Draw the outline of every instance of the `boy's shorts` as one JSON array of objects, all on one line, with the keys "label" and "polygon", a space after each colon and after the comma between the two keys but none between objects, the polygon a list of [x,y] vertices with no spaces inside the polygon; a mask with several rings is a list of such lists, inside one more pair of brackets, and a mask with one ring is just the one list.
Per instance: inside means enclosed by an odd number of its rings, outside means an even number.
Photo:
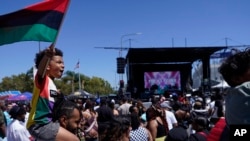
[{"label": "boy's shorts", "polygon": [[33,137],[34,137],[36,141],[54,141],[56,140],[56,136],[59,130],[60,124],[59,126],[59,122],[50,122],[50,123],[42,125],[37,124],[31,125],[28,129],[28,130],[32,136]]}]

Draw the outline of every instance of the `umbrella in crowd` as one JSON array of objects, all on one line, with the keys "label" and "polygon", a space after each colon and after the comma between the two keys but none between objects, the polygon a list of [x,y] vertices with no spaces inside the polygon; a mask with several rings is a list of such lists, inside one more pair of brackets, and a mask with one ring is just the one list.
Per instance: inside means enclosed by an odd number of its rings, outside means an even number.
[{"label": "umbrella in crowd", "polygon": [[31,99],[33,95],[31,92],[25,92],[20,95],[23,95],[25,96],[29,99]]},{"label": "umbrella in crowd", "polygon": [[0,96],[0,100],[4,100],[10,97],[9,95],[2,95],[4,96]]},{"label": "umbrella in crowd", "polygon": [[22,93],[19,91],[14,90],[12,91],[6,91],[0,92],[0,96],[11,95],[17,95]]},{"label": "umbrella in crowd", "polygon": [[66,96],[67,98],[71,100],[76,99],[82,99],[91,98],[95,98],[95,96],[94,95],[87,92],[88,91],[80,90],[82,91],[73,92],[75,93]]},{"label": "umbrella in crowd", "polygon": [[0,100],[6,100],[7,98],[21,94],[21,92],[19,91],[13,90],[11,91],[6,91],[0,92]]},{"label": "umbrella in crowd", "polygon": [[24,92],[24,93],[18,95],[12,96],[7,98],[8,101],[16,101],[27,100],[31,100],[32,98],[32,93],[28,92]]}]

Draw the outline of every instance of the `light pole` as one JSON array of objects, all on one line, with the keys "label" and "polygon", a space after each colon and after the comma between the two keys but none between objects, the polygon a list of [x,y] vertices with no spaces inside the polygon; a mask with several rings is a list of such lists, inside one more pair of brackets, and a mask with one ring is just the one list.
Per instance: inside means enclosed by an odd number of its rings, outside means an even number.
[{"label": "light pole", "polygon": [[126,34],[122,35],[120,39],[121,45],[120,52],[119,56],[122,57],[123,43],[123,38],[127,36],[138,35],[143,34],[139,32],[138,33],[134,33]]},{"label": "light pole", "polygon": [[[138,32],[136,33],[131,33],[122,35],[120,39],[121,45],[120,52],[119,53],[119,57],[122,57],[123,45],[123,38],[128,36],[139,35],[143,33]],[[119,75],[121,81],[122,79],[123,81],[123,74],[122,73]],[[123,69],[124,69],[124,68],[123,67]]]}]

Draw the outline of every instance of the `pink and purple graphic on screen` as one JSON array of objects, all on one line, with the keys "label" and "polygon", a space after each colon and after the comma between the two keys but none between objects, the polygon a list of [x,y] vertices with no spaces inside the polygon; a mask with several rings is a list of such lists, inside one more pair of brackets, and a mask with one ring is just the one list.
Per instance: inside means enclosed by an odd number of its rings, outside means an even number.
[{"label": "pink and purple graphic on screen", "polygon": [[163,90],[170,89],[176,89],[180,90],[181,88],[181,84],[180,71],[164,71],[162,72],[144,72],[144,87],[148,89],[150,89],[152,85],[157,85],[159,89]]}]

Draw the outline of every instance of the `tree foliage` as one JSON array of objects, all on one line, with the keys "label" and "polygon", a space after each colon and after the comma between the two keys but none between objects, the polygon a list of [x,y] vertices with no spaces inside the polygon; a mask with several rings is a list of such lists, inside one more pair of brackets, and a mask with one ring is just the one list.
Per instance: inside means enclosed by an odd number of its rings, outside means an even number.
[{"label": "tree foliage", "polygon": [[[5,77],[3,78],[1,83],[0,84],[0,91],[17,90],[22,91],[20,92],[28,91],[32,91],[33,87],[33,73],[32,68],[31,69],[26,72],[27,73],[22,73],[17,75],[13,75],[10,77]],[[31,73],[32,75],[30,75]]]},{"label": "tree foliage", "polygon": [[[105,94],[114,93],[114,92],[109,82],[101,78],[97,77],[89,77],[83,74],[79,74],[74,72],[75,71],[66,71],[61,79],[54,80],[57,87],[62,93],[66,94],[70,94],[81,89],[81,90],[85,89],[84,90],[92,94],[96,95],[100,94],[105,95]],[[13,75],[10,77],[4,77],[1,82],[0,85],[0,91],[17,90],[18,90],[22,92],[28,91],[32,92],[33,88],[33,68],[30,68],[26,73],[22,73],[17,75]]]}]

